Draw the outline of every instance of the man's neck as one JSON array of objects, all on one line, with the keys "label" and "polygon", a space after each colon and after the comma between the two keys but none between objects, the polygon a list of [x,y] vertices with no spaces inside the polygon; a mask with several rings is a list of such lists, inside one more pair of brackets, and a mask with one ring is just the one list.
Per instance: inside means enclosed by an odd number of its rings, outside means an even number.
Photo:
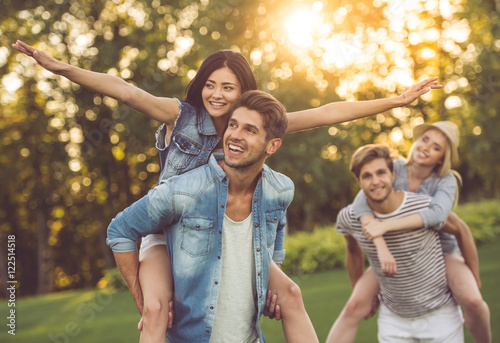
[{"label": "man's neck", "polygon": [[229,178],[229,193],[239,193],[246,192],[249,190],[253,193],[255,189],[258,179],[263,167],[263,163],[258,163],[246,168],[233,168],[226,165],[222,159],[217,162]]},{"label": "man's neck", "polygon": [[393,212],[397,210],[401,205],[404,199],[404,192],[396,191],[393,190],[390,194],[384,201],[380,202],[376,202],[368,198],[368,204],[372,210],[378,213],[383,214],[388,214]]},{"label": "man's neck", "polygon": [[248,168],[234,168],[228,167],[222,160],[218,162],[221,167],[229,178],[228,193],[225,214],[234,221],[241,221],[248,217],[252,210],[252,201],[261,171],[262,171],[263,164],[256,164]]}]

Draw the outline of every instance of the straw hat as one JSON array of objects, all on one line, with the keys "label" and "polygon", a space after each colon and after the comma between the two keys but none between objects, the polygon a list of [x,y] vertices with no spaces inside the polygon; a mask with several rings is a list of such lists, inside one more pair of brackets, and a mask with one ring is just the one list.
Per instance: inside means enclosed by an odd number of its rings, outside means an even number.
[{"label": "straw hat", "polygon": [[440,121],[433,123],[426,123],[418,125],[414,128],[413,133],[414,140],[418,139],[424,132],[431,128],[437,129],[444,134],[447,138],[450,144],[451,152],[451,159],[452,165],[456,165],[459,160],[458,152],[457,148],[459,144],[459,140],[460,136],[458,126],[452,122],[448,121]]}]

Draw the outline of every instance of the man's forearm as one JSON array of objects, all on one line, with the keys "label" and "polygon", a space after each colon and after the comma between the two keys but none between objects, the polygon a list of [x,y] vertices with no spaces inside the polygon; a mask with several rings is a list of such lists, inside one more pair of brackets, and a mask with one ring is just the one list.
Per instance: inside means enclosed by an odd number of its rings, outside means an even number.
[{"label": "man's forearm", "polygon": [[141,287],[139,281],[139,263],[138,254],[137,250],[132,252],[121,252],[123,253],[114,252],[115,261],[132,295],[138,309],[141,314],[143,309],[143,299]]},{"label": "man's forearm", "polygon": [[346,264],[348,272],[352,287],[353,288],[359,279],[360,279],[364,272],[364,256],[363,252],[361,248],[353,238],[348,239],[346,238],[347,242],[346,257]]}]

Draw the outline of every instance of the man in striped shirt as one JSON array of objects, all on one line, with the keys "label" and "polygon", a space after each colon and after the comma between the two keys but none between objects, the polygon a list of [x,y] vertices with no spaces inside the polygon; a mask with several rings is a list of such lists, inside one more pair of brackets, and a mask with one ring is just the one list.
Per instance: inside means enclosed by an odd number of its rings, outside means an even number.
[{"label": "man in striped shirt", "polygon": [[[379,297],[381,304],[378,321],[378,337],[380,342],[417,342],[421,340],[428,342],[463,342],[462,316],[448,288],[442,251],[437,230],[421,228],[387,232],[384,236],[385,242],[396,260],[398,268],[397,273],[392,276],[383,275],[375,244],[363,236],[361,223],[355,218],[350,205],[340,211],[337,220],[336,231],[344,235],[347,243],[347,265],[353,286],[363,273],[364,263],[363,250],[380,285]],[[351,168],[366,196],[368,204],[374,212],[378,220],[385,220],[417,213],[430,204],[430,198],[424,195],[406,192],[395,191],[392,186],[394,181],[393,159],[388,148],[382,145],[368,145],[358,149],[352,157]]]}]

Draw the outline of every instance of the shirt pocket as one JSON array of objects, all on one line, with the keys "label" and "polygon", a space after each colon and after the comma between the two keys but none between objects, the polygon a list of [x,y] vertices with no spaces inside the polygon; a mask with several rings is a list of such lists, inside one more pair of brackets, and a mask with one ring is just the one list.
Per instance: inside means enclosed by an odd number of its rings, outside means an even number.
[{"label": "shirt pocket", "polygon": [[283,215],[284,210],[282,209],[277,209],[270,211],[266,211],[265,215],[266,219],[266,234],[267,246],[270,247],[274,245],[275,243],[276,236],[279,222],[281,219]]},{"label": "shirt pocket", "polygon": [[193,217],[185,217],[182,221],[182,228],[181,249],[189,255],[194,257],[207,255],[210,250],[210,246],[214,223],[213,219]]},{"label": "shirt pocket", "polygon": [[167,167],[177,171],[187,169],[186,171],[192,169],[197,166],[195,162],[196,162],[196,158],[200,153],[202,149],[202,144],[193,140],[188,137],[181,135],[177,134],[173,134],[171,140],[169,152],[167,158]]}]

